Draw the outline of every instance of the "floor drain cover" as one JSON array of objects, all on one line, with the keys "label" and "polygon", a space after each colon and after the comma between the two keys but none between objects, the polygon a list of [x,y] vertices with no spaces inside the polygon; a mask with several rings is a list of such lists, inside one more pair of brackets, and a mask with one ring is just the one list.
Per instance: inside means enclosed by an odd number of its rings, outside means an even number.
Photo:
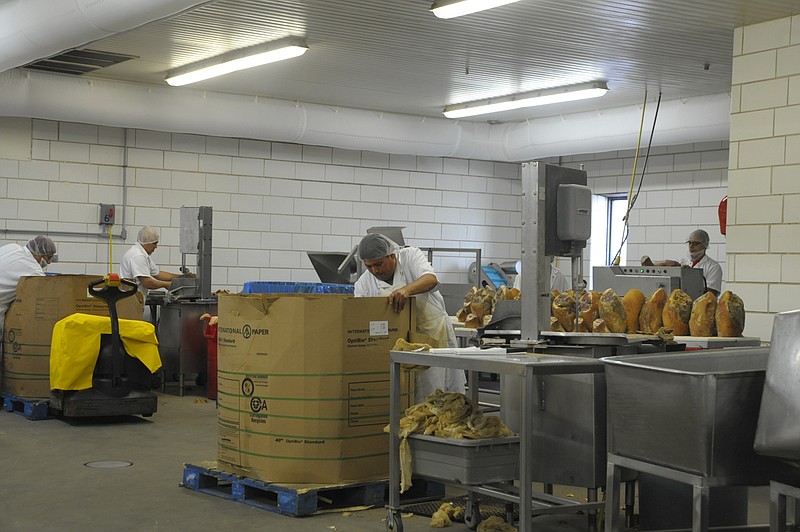
[{"label": "floor drain cover", "polygon": [[132,466],[134,464],[132,462],[119,460],[103,460],[99,461],[94,461],[83,464],[88,467],[97,468],[119,468]]}]

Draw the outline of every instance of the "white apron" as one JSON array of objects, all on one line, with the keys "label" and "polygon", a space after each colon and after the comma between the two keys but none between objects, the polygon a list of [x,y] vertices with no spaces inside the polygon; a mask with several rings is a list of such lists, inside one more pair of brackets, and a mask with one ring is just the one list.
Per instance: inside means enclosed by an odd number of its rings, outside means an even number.
[{"label": "white apron", "polygon": [[[455,333],[446,313],[439,309],[428,301],[429,297],[424,294],[416,295],[417,330],[436,339],[441,347],[458,347]],[[466,376],[464,370],[438,367],[430,367],[429,369],[415,372],[415,403],[424,402],[427,395],[438,389],[446,391],[465,393]],[[393,291],[403,287],[412,281],[404,279],[397,269],[392,285],[385,288],[380,288],[380,296],[388,297]]]}]

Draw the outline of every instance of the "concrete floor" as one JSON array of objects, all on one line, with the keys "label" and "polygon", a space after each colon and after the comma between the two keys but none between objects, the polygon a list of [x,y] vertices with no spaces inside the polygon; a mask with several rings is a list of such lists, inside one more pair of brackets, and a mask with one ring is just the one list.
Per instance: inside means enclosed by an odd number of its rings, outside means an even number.
[{"label": "concrete floor", "polygon": [[[177,396],[160,393],[158,411],[152,418],[129,417],[113,422],[92,422],[68,423],[59,419],[32,421],[18,414],[0,411],[0,530],[7,532],[47,531],[76,532],[113,530],[117,532],[222,530],[319,531],[368,531],[385,530],[386,509],[381,508],[345,513],[331,513],[299,518],[286,516],[180,487],[184,463],[198,464],[216,458],[216,411],[214,403],[198,395]],[[587,518],[583,515],[560,514],[537,517],[534,522],[537,531],[587,531]],[[767,523],[768,492],[766,488],[751,489],[750,523]],[[431,530],[428,517],[406,516],[403,522],[405,531]],[[89,468],[84,463],[103,460],[130,461],[132,466],[120,468]],[[456,532],[469,530],[462,524],[456,524],[448,529]]]}]

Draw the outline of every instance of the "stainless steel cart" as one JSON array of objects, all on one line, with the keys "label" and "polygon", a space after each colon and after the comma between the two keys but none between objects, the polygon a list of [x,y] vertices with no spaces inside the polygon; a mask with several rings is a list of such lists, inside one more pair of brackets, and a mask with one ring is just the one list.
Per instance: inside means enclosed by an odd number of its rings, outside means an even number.
[{"label": "stainless steel cart", "polygon": [[[423,365],[466,370],[470,382],[477,382],[478,372],[494,373],[520,378],[523,391],[520,408],[522,419],[530,419],[535,391],[535,376],[541,375],[595,373],[604,371],[603,364],[598,360],[568,356],[519,353],[515,354],[467,355],[454,352],[442,352],[432,353],[391,351],[390,436],[390,484],[388,510],[386,525],[387,530],[402,532],[403,528],[401,515],[399,486],[401,478],[399,452],[400,390],[401,364]],[[545,494],[535,494],[532,485],[532,468],[534,457],[532,427],[530,423],[522,423],[519,436],[519,471],[518,486],[508,483],[485,485],[458,485],[469,492],[465,520],[470,528],[475,529],[481,519],[475,495],[487,495],[519,505],[519,531],[524,532],[532,530],[532,519],[535,514],[572,512],[583,510],[596,511],[604,505],[598,502],[582,503]],[[469,391],[471,400],[477,404],[478,390],[477,386]],[[449,479],[437,479],[447,483]]]}]

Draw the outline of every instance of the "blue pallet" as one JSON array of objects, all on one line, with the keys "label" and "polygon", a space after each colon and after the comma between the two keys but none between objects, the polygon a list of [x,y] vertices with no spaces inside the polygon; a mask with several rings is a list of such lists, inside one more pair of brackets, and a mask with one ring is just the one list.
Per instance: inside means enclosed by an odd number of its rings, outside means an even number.
[{"label": "blue pallet", "polygon": [[[298,517],[311,515],[321,510],[334,509],[342,509],[354,506],[384,506],[388,501],[388,481],[378,481],[330,485],[291,485],[271,483],[239,476],[218,470],[215,462],[206,462],[205,465],[184,464],[183,487],[196,491],[246,504],[285,515]],[[437,499],[444,496],[444,484],[421,480],[415,482],[416,492],[404,494],[403,501],[410,499],[415,501]]]},{"label": "blue pallet", "polygon": [[49,400],[41,399],[28,399],[9,394],[2,394],[3,407],[6,411],[20,414],[31,420],[47,419],[49,415]]}]

